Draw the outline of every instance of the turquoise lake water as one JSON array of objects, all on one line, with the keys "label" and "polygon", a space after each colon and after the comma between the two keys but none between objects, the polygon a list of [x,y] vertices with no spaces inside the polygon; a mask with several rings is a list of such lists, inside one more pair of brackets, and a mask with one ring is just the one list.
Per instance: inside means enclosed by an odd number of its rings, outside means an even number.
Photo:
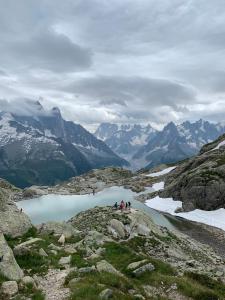
[{"label": "turquoise lake water", "polygon": [[[118,204],[122,200],[131,202],[133,208],[137,208],[144,211],[151,216],[155,223],[166,227],[170,229],[174,229],[171,223],[160,213],[148,207],[144,204],[134,199],[138,194],[131,191],[122,187],[111,187],[103,190],[99,192],[94,195],[90,194],[82,195],[64,195],[52,194],[46,195],[28,200],[24,200],[16,203],[18,207],[23,209],[25,213],[29,216],[33,224],[39,224],[48,221],[65,221],[69,219],[78,213],[97,206],[112,206],[117,200]],[[146,192],[150,191],[149,187]]]}]

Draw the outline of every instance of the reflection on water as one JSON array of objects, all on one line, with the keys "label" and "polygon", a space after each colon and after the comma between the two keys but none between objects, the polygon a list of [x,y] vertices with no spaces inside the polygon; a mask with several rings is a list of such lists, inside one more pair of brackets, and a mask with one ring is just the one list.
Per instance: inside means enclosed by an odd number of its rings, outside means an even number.
[{"label": "reflection on water", "polygon": [[[24,200],[16,203],[19,208],[23,208],[24,212],[29,215],[33,224],[39,224],[48,221],[62,221],[67,220],[75,215],[80,212],[96,206],[112,206],[117,200],[118,204],[121,200],[128,201],[132,202],[132,207],[140,209],[151,215],[151,216],[155,223],[173,229],[173,226],[163,215],[140,202],[135,200],[134,198],[137,194],[129,190],[122,187],[111,187],[99,192],[94,195],[90,194],[84,195],[61,195],[51,194],[43,196],[29,200]],[[148,187],[148,193],[150,190]]]}]

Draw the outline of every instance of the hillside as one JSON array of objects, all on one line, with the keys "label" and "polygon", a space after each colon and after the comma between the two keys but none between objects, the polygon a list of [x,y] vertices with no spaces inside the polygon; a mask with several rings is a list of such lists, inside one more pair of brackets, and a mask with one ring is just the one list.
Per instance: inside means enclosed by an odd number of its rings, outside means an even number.
[{"label": "hillside", "polygon": [[[97,207],[81,213],[74,217],[66,223],[50,222],[33,228],[19,238],[15,238],[0,236],[0,252],[3,246],[6,254],[10,256],[10,260],[3,259],[4,264],[0,263],[0,281],[1,285],[0,292],[4,299],[74,300],[115,299],[121,300],[140,299],[200,300],[198,299],[215,300],[224,299],[225,286],[222,282],[224,271],[223,260],[209,248],[177,232],[172,232],[164,228],[155,225],[149,216],[140,211],[132,209],[126,212],[115,211],[108,207],[102,208]],[[62,234],[65,238],[65,243],[60,243],[59,238]]]},{"label": "hillside", "polygon": [[181,200],[184,211],[189,211],[198,208],[204,210],[213,210],[221,208],[225,208],[225,135],[223,135],[215,141],[204,146],[198,155],[177,166],[177,167],[174,171],[170,173],[165,182],[165,189],[162,194],[166,197],[173,197],[174,200]]}]

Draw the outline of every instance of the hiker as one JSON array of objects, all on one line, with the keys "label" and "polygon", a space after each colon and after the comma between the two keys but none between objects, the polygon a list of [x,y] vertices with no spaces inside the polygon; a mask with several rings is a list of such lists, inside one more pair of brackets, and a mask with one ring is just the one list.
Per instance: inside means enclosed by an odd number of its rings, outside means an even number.
[{"label": "hiker", "polygon": [[128,208],[128,204],[127,201],[125,207],[126,205],[126,210]]},{"label": "hiker", "polygon": [[113,206],[113,208],[117,210],[118,208],[118,203],[116,202]]},{"label": "hiker", "polygon": [[123,200],[122,200],[120,204],[120,207],[121,211],[125,208],[125,204]]},{"label": "hiker", "polygon": [[23,211],[22,207],[20,210],[20,213],[24,212]]},{"label": "hiker", "polygon": [[131,207],[131,203],[132,202],[128,201],[128,206],[130,210]]}]

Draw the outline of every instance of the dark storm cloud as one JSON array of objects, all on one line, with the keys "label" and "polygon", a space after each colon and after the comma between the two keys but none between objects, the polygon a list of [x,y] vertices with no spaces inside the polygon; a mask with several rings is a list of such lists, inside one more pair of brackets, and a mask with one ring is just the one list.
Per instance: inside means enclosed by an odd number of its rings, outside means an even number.
[{"label": "dark storm cloud", "polygon": [[66,117],[89,125],[103,121],[157,122],[164,123],[172,120],[177,121],[189,118],[205,117],[220,120],[224,118],[225,106],[225,63],[224,58],[225,50],[225,13],[223,0],[206,1],[202,0],[161,0],[157,1],[151,0],[115,0],[111,1],[101,0],[39,0],[0,0],[0,97],[8,99],[20,96],[20,103],[22,107],[24,98],[38,99],[40,95],[47,107],[58,105],[62,110]]}]

